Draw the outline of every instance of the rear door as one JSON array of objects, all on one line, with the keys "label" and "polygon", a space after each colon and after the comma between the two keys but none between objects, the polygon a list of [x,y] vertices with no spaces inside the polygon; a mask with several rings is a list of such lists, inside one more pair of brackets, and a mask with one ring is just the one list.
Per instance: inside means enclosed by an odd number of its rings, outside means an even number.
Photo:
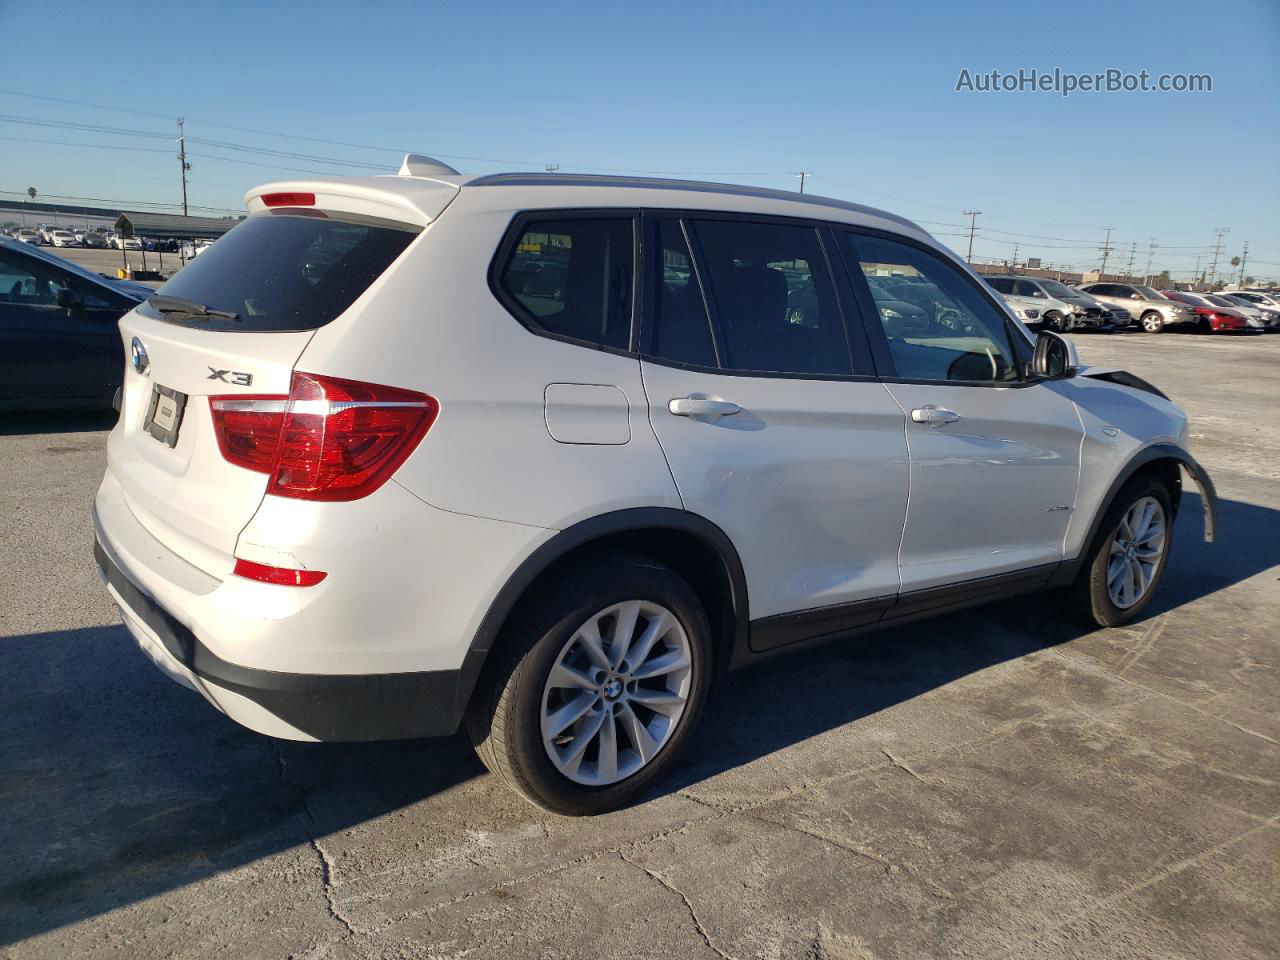
[{"label": "rear door", "polygon": [[262,501],[268,475],[229,463],[221,453],[209,401],[216,396],[287,398],[295,363],[316,330],[344,312],[397,259],[420,232],[420,227],[337,213],[287,209],[250,216],[183,269],[158,292],[165,298],[144,304],[121,320],[123,342],[132,359],[125,378],[121,418],[108,443],[109,468],[138,519],[162,542],[204,571],[219,577],[230,571],[237,537]]},{"label": "rear door", "polygon": [[835,632],[876,617],[898,592],[897,554],[907,503],[907,455],[901,410],[871,373],[871,357],[860,330],[850,345],[821,230],[813,224],[770,220],[687,218],[664,214],[650,218],[648,306],[642,344],[642,369],[652,422],[686,508],[715,522],[736,545],[748,580],[753,648],[764,649],[797,639]]},{"label": "rear door", "polygon": [[1023,377],[1026,343],[1018,344],[1006,315],[972,277],[924,246],[868,232],[840,231],[838,240],[855,284],[873,276],[894,276],[921,292],[930,312],[927,324],[903,326],[899,319],[881,313],[881,323],[870,331],[888,389],[905,414],[911,467],[910,500],[901,550],[903,593],[1055,564],[1062,559],[1064,539],[1075,503],[1083,432],[1076,409],[1061,383],[1030,383]]}]

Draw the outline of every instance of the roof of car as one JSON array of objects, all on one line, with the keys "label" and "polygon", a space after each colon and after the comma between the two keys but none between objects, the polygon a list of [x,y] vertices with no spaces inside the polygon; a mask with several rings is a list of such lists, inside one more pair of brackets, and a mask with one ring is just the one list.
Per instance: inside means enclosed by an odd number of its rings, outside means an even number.
[{"label": "roof of car", "polygon": [[917,224],[902,216],[876,208],[830,197],[752,186],[699,181],[644,177],[541,172],[488,174],[465,179],[461,186],[468,187],[524,186],[603,187],[673,191],[778,200],[848,211],[889,220],[922,231]]},{"label": "roof of car", "polygon": [[[499,188],[513,188],[540,193],[548,190],[565,191],[560,205],[646,206],[756,212],[755,200],[772,209],[758,211],[785,216],[820,218],[826,210],[829,220],[860,221],[889,228],[905,228],[928,238],[928,232],[907,218],[876,208],[834,198],[752,186],[661,178],[563,173],[517,172],[478,175],[425,174],[360,177],[310,177],[278,181],[255,187],[246,194],[246,205],[252,214],[265,208],[260,198],[272,192],[311,192],[350,197],[361,203],[364,212],[395,216],[424,224],[433,221],[459,192],[482,197]],[[538,196],[532,203],[524,196],[514,201],[514,205],[555,205],[547,196]],[[613,200],[590,193],[609,189],[625,193],[625,199]],[[650,194],[648,201],[632,190]]]}]

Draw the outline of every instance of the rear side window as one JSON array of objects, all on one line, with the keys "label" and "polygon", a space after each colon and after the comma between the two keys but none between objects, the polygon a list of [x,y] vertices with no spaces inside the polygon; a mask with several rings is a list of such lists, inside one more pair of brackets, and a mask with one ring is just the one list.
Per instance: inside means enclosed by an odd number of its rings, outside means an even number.
[{"label": "rear side window", "polygon": [[532,219],[523,221],[514,245],[497,280],[508,304],[525,324],[537,330],[588,343],[622,349],[630,347],[631,297],[634,257],[633,222],[631,218],[586,218],[578,219]]},{"label": "rear side window", "polygon": [[677,220],[661,220],[658,225],[660,250],[658,284],[654,304],[654,331],[651,351],[654,356],[675,362],[712,367],[716,366],[716,356],[707,315],[698,282],[694,274],[689,249],[680,224]]},{"label": "rear side window", "polygon": [[418,234],[419,228],[408,225],[347,220],[336,214],[273,214],[250,216],[198,255],[157,292],[166,296],[193,301],[211,310],[234,313],[235,319],[167,311],[162,315],[151,306],[142,307],[144,313],[176,324],[207,329],[256,332],[312,330],[326,325],[347,309],[387,268]]},{"label": "rear side window", "polygon": [[852,375],[849,347],[817,231],[811,227],[774,223],[735,221],[697,221],[693,225],[697,235],[702,276],[713,299],[721,347],[721,367],[742,371],[824,375]]},{"label": "rear side window", "polygon": [[985,278],[987,283],[994,289],[1001,293],[1008,294],[1013,294],[1014,281],[1007,278]]}]

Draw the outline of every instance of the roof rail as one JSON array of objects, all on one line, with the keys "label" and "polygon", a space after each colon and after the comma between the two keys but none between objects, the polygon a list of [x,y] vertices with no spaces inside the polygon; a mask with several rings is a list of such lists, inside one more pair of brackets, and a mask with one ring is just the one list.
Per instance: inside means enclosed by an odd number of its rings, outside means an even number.
[{"label": "roof rail", "polygon": [[399,176],[418,176],[422,177],[441,176],[455,176],[460,175],[456,169],[440,161],[428,156],[409,153],[405,155],[398,173]]}]

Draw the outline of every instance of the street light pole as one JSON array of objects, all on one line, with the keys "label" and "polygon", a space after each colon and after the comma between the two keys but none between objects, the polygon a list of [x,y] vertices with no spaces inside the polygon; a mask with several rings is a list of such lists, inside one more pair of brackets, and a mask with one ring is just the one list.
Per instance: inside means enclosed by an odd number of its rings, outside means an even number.
[{"label": "street light pole", "polygon": [[812,171],[801,171],[796,174],[800,181],[799,191],[802,195],[804,192],[805,184],[807,176],[811,175]]}]

